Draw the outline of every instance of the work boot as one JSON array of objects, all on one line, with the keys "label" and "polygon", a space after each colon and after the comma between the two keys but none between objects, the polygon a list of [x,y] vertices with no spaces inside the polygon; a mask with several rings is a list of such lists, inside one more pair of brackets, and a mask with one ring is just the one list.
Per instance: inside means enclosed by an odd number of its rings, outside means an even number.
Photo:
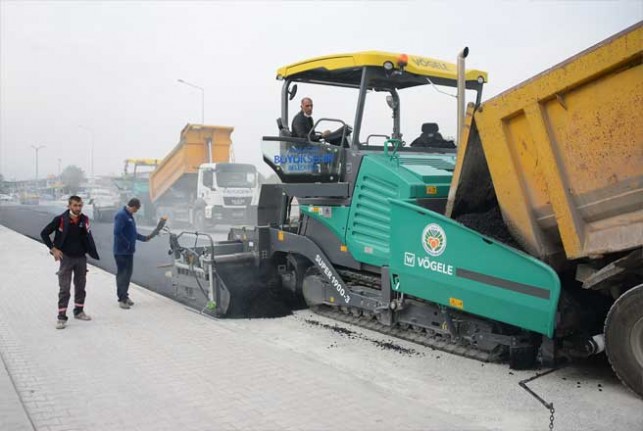
[{"label": "work boot", "polygon": [[127,302],[127,300],[123,301],[119,301],[119,304],[120,308],[125,309],[130,309],[130,305]]},{"label": "work boot", "polygon": [[126,304],[130,306],[130,307],[134,305],[134,303],[131,299],[127,298],[125,302],[128,303]]},{"label": "work boot", "polygon": [[75,319],[77,319],[87,321],[91,320],[91,317],[88,315],[83,311],[80,312],[74,315]]},{"label": "work boot", "polygon": [[58,321],[57,319],[56,329],[64,329],[66,326],[66,320],[63,320],[59,319]]}]

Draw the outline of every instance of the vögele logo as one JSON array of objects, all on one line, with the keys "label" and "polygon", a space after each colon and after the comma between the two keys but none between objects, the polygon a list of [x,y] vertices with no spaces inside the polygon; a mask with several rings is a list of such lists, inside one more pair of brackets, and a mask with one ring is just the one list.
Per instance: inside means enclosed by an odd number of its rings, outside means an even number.
[{"label": "v\u00f6gele logo", "polygon": [[425,227],[422,234],[422,246],[429,255],[434,256],[440,256],[444,251],[446,249],[447,241],[446,235],[443,229],[438,224],[432,223]]}]

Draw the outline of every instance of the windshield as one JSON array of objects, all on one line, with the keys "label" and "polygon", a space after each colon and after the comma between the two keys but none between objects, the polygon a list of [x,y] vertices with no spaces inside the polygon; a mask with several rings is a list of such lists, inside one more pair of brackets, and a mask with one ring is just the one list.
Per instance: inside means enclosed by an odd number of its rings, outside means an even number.
[{"label": "windshield", "polygon": [[[400,118],[400,133],[407,149],[415,142],[412,148],[420,151],[427,147],[454,149],[457,132],[457,113],[456,88],[440,85],[431,85],[427,80],[427,84],[398,90]],[[341,123],[323,118],[342,120],[346,124],[353,128],[359,90],[352,88],[347,88],[298,82],[298,89],[296,97],[288,103],[288,121],[287,128],[291,131],[293,118],[301,110],[300,106],[303,97],[310,97],[313,101],[312,117],[315,123],[320,122],[315,128],[317,133],[332,132],[341,128]],[[353,140],[358,139],[362,148],[374,149],[381,148],[385,140],[392,137],[394,129],[393,111],[386,98],[391,96],[391,92],[369,90],[366,95],[359,137],[349,136]],[[466,90],[466,99],[475,102],[476,94],[475,90]]]},{"label": "windshield", "polygon": [[[444,86],[434,86],[429,84],[398,90],[399,100],[401,138],[406,147],[411,147],[419,150],[426,147],[449,148],[455,148],[457,131],[457,109],[456,88]],[[386,137],[391,137],[393,133],[393,112],[387,101],[388,92],[369,91],[366,96],[362,125],[359,138],[360,144],[368,144],[369,147],[382,145]],[[469,101],[475,101],[475,91],[467,91],[466,96]]]},{"label": "windshield", "polygon": [[256,185],[257,177],[256,167],[249,165],[238,165],[230,164],[228,165],[220,165],[215,169],[217,182],[217,186],[226,188],[230,187],[251,188]]},{"label": "windshield", "polygon": [[287,128],[292,131],[293,119],[301,110],[302,98],[312,98],[312,111],[311,115],[314,123],[318,123],[315,129],[318,133],[322,133],[326,131],[331,132],[341,129],[343,123],[353,128],[353,125],[359,92],[358,89],[350,88],[337,87],[299,82],[297,94],[288,104],[288,112],[289,116],[288,121]]}]

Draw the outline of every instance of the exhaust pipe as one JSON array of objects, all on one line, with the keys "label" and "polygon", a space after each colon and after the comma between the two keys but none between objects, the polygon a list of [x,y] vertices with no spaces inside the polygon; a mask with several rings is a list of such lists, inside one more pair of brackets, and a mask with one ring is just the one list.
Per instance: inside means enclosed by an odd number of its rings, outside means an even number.
[{"label": "exhaust pipe", "polygon": [[208,137],[206,140],[206,144],[208,156],[208,163],[212,163],[213,161],[212,142],[212,138]]},{"label": "exhaust pipe", "polygon": [[586,340],[585,344],[585,348],[588,354],[591,355],[597,354],[603,352],[605,349],[605,345],[604,334],[598,334]]},{"label": "exhaust pipe", "polygon": [[598,334],[590,337],[584,336],[575,336],[567,340],[564,340],[560,350],[560,356],[573,359],[577,358],[584,359],[590,357],[590,356],[599,354],[605,351],[605,343],[604,334]]},{"label": "exhaust pipe", "polygon": [[464,125],[465,113],[465,58],[468,56],[469,50],[467,46],[458,54],[457,61],[457,137],[456,144],[459,145],[461,141],[462,129]]}]

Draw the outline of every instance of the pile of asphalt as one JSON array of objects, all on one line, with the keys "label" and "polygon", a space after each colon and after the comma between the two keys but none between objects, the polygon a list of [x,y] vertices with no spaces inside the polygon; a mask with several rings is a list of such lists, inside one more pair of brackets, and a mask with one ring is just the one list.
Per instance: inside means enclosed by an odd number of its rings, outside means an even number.
[{"label": "pile of asphalt", "polygon": [[225,284],[230,292],[231,298],[227,318],[275,318],[290,315],[296,306],[296,299],[287,291],[281,288],[278,281],[271,281],[258,272],[252,264],[228,264],[217,266],[217,274]]},{"label": "pile of asphalt", "polygon": [[210,316],[229,319],[277,318],[291,315],[296,307],[290,302],[274,296],[269,290],[257,291],[242,289],[240,290],[235,290],[232,296],[232,304],[227,313],[223,316],[218,316],[214,310],[210,310],[206,306],[208,302],[206,297],[199,292],[196,293],[197,297],[192,299],[176,296],[171,298],[192,308]]},{"label": "pile of asphalt", "polygon": [[290,298],[283,292],[278,292],[269,288],[265,288],[260,290],[255,294],[246,298],[246,305],[239,315],[231,315],[232,318],[276,318],[291,315],[296,306],[294,298]]},{"label": "pile of asphalt", "polygon": [[498,206],[494,206],[488,211],[480,213],[468,213],[457,216],[455,220],[469,228],[479,233],[510,246],[521,250],[522,248],[510,233],[502,217],[501,211]]}]

